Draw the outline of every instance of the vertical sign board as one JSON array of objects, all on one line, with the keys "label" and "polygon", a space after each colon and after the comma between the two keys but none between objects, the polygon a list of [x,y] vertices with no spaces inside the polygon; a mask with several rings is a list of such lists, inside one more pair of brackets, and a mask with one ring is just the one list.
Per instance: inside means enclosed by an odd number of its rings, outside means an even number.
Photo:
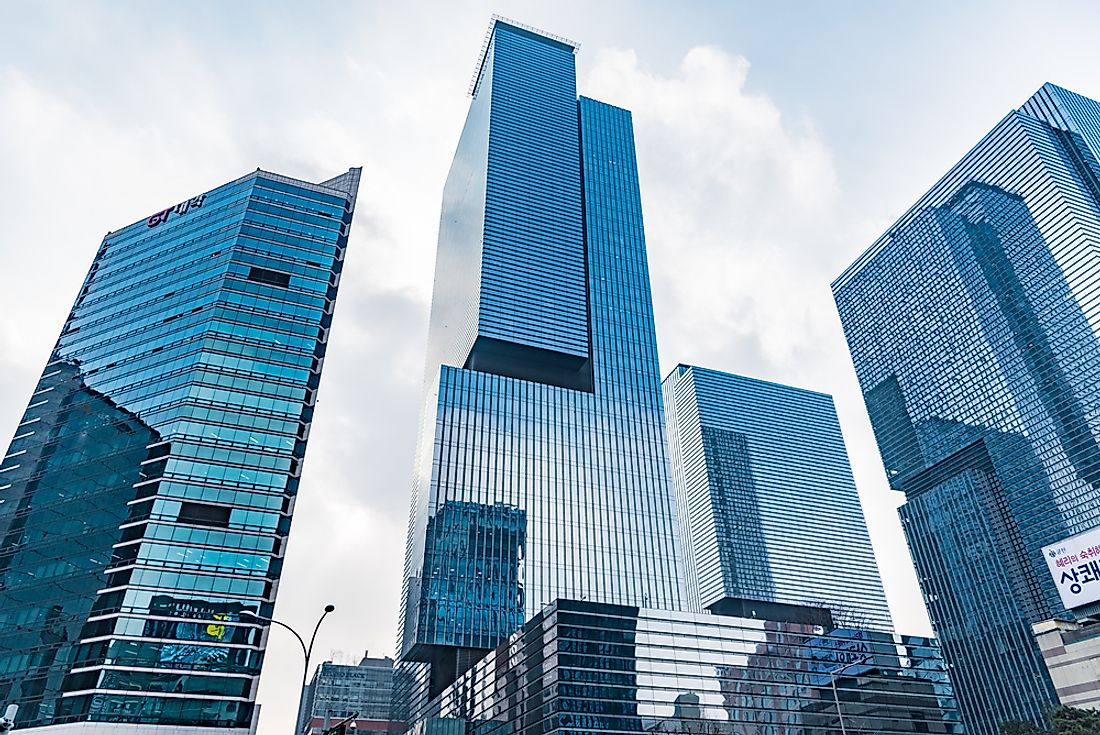
[{"label": "vertical sign board", "polygon": [[1062,600],[1067,609],[1073,609],[1100,600],[1100,527],[1098,527],[1043,548],[1043,554]]}]

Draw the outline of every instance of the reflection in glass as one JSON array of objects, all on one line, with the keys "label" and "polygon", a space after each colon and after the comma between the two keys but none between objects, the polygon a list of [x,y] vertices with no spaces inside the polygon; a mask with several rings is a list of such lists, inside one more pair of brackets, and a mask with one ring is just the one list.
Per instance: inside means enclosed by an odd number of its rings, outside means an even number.
[{"label": "reflection in glass", "polygon": [[0,700],[19,703],[21,722],[48,722],[55,714],[70,655],[79,642],[98,590],[104,586],[103,570],[129,511],[127,504],[134,496],[133,484],[152,478],[154,471],[142,464],[151,455],[147,447],[160,441],[159,435],[136,416],[86,384],[78,362],[71,360],[57,361],[41,380],[35,395],[48,395],[51,401],[29,408],[21,426],[35,427],[18,435],[5,466],[0,517],[0,663]]},{"label": "reflection in glass", "polygon": [[105,236],[0,468],[0,700],[18,704],[20,728],[85,721],[210,726],[247,731],[253,719],[254,686],[262,659],[263,626],[240,622],[243,609],[270,615],[278,581],[358,183],[358,170],[320,185],[258,171]]},{"label": "reflection in glass", "polygon": [[821,626],[721,616],[670,612],[561,599],[541,612],[446,689],[438,699],[416,715],[414,732],[540,733],[712,733],[726,735],[836,735],[842,715],[849,733],[885,735],[925,732],[961,735],[963,731],[943,662],[933,641],[878,631],[838,629],[825,633]]},{"label": "reflection in glass", "polygon": [[941,638],[970,734],[996,735],[1003,720],[1028,720],[1040,724],[1056,697],[1032,634],[1031,625],[1064,612],[1041,555],[1041,547],[1100,524],[1100,310],[1093,294],[1100,279],[1093,244],[1100,229],[1099,103],[1048,84],[996,128],[834,284],[834,293],[891,486],[907,494],[902,519],[934,627]]},{"label": "reflection in glass", "polygon": [[428,521],[421,607],[423,637],[438,644],[487,649],[523,623],[524,600],[521,574],[526,531],[526,514],[520,509],[501,504],[488,505],[449,501]]}]

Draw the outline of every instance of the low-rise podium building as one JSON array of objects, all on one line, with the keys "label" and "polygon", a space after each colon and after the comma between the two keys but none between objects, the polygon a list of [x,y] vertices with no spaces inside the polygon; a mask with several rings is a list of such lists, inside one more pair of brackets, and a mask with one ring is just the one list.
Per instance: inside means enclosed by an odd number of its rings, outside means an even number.
[{"label": "low-rise podium building", "polygon": [[1033,628],[1040,650],[1061,704],[1073,707],[1100,710],[1100,622],[1083,623],[1061,620],[1050,620],[1036,624]]},{"label": "low-rise podium building", "polygon": [[[871,630],[832,629],[827,625],[648,609],[560,599],[547,607],[450,685],[424,711],[412,713],[413,733],[550,734],[665,732],[770,735],[826,735],[843,731],[893,735],[899,733],[964,733],[948,676],[935,640]],[[812,619],[826,610],[791,610],[803,619]]]}]

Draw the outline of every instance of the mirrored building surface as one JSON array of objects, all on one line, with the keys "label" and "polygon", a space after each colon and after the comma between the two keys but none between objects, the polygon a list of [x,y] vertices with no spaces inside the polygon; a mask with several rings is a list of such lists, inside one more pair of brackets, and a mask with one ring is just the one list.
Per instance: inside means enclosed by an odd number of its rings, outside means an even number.
[{"label": "mirrored building surface", "polygon": [[925,733],[963,733],[962,726],[938,647],[928,639],[872,631],[704,614],[681,613],[561,599],[543,610],[455,682],[416,720],[415,733],[591,734],[704,733],[719,735],[805,735]]},{"label": "mirrored building surface", "polygon": [[576,95],[575,44],[509,21],[494,19],[478,67],[470,109],[444,191],[425,378],[425,405],[411,508],[397,685],[434,695],[546,605],[560,596],[671,609],[682,604],[673,498],[670,488],[650,289],[630,112]]},{"label": "mirrored building surface", "polygon": [[158,726],[247,731],[253,722],[255,687],[263,656],[266,626],[248,614],[271,615],[359,180],[358,168],[320,185],[257,171],[106,235],[0,467],[0,702],[19,704],[19,730],[85,723],[85,731],[151,731]]},{"label": "mirrored building surface", "polygon": [[393,659],[364,657],[357,665],[335,663],[328,660],[317,666],[312,679],[303,691],[303,702],[295,735],[320,735],[344,719],[354,717],[357,732],[387,732],[398,729],[395,723],[390,723],[393,682]]},{"label": "mirrored building surface", "polygon": [[1048,84],[998,125],[832,285],[837,304],[891,487],[905,492],[902,520],[932,621],[942,642],[969,733],[994,735],[1003,720],[1040,720],[1056,696],[1031,633],[1031,625],[1064,612],[1040,551],[1043,546],[1100,524],[1100,301],[1095,297],[1100,283],[1100,103]]},{"label": "mirrored building surface", "polygon": [[829,395],[693,366],[680,365],[663,381],[672,466],[684,544],[689,593],[698,608],[749,615],[754,608],[766,617],[766,602],[828,608],[836,621],[851,626],[891,629],[890,615],[832,399]]}]

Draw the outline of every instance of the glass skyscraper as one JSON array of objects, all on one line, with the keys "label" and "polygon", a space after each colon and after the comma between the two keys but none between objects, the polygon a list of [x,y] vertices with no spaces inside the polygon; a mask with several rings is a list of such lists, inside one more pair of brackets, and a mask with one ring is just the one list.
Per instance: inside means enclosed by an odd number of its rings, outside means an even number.
[{"label": "glass skyscraper", "polygon": [[18,728],[66,731],[65,723],[84,722],[82,732],[155,732],[161,724],[177,732],[247,732],[253,722],[255,689],[268,628],[247,613],[271,616],[359,181],[358,168],[318,185],[259,170],[105,236],[0,468],[0,702],[19,704]]},{"label": "glass skyscraper", "polygon": [[294,735],[318,735],[342,720],[355,716],[357,732],[389,732],[395,726],[390,722],[393,684],[393,659],[364,656],[357,666],[327,661],[317,666],[311,681],[303,693],[303,704]]},{"label": "glass skyscraper", "polygon": [[411,509],[398,675],[434,695],[551,601],[566,598],[672,609],[682,604],[674,500],[670,488],[652,307],[630,112],[576,95],[575,44],[500,18],[494,20],[479,64],[470,109],[444,191],[425,379],[425,406]]},{"label": "glass skyscraper", "polygon": [[1063,611],[1040,550],[1042,546],[1100,525],[1100,298],[1100,163],[1100,103],[1047,83],[1018,110],[1011,112],[834,283],[834,293],[890,484],[907,497],[900,514],[932,620],[942,642],[969,734],[994,735],[1003,720],[1040,720],[1056,698],[1030,627]]},{"label": "glass skyscraper", "polygon": [[[950,685],[934,641],[896,637],[886,631],[847,627],[823,607],[764,601],[767,608],[711,606],[710,613],[688,611],[675,494],[671,480],[630,112],[576,95],[574,44],[501,18],[493,18],[472,88],[473,100],[444,192],[425,378],[425,402],[411,510],[399,656],[394,677],[395,717],[418,735],[485,733],[691,732],[826,735],[847,724],[867,731],[961,733]],[[871,603],[877,621],[888,626],[888,614]],[[882,596],[876,576],[871,595]]]},{"label": "glass skyscraper", "polygon": [[832,399],[824,394],[693,366],[679,365],[664,381],[672,470],[678,504],[690,597],[698,607],[729,613],[766,612],[768,603],[829,608],[836,623],[849,627],[890,630],[890,615]]}]

